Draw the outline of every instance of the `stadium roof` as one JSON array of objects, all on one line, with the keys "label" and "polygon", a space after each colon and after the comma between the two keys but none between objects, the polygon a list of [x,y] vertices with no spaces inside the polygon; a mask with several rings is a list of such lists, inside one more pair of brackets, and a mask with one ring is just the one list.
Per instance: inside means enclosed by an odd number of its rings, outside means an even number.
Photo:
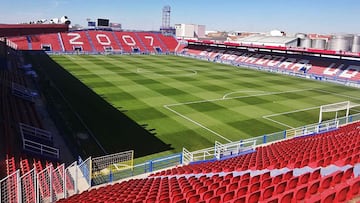
[{"label": "stadium roof", "polygon": [[0,37],[21,36],[25,35],[42,34],[48,33],[65,32],[69,29],[68,25],[64,24],[0,24]]},{"label": "stadium roof", "polygon": [[250,36],[238,39],[237,42],[239,42],[245,44],[264,45],[277,45],[284,46],[289,43],[293,42],[298,39],[295,37],[277,36],[273,36],[257,35],[254,35]]}]

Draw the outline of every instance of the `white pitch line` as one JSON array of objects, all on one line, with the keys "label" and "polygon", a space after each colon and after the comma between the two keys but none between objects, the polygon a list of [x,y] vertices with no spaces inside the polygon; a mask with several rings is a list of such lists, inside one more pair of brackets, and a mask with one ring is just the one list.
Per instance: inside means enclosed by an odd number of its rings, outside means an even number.
[{"label": "white pitch line", "polygon": [[228,142],[232,142],[232,140],[230,140],[216,132],[199,123],[180,113],[172,109],[167,105],[164,105],[164,109],[165,108],[181,117],[185,119],[202,128],[210,132],[227,141]]},{"label": "white pitch line", "polygon": [[[99,76],[113,75],[119,73],[135,73],[132,71],[115,71],[117,72],[107,73],[103,73],[101,72],[95,74]],[[89,73],[81,73],[75,75],[82,76],[93,75],[96,73],[91,72]]]},{"label": "white pitch line", "polygon": [[236,91],[225,94],[222,99],[226,99],[227,95],[228,96],[232,94],[239,93],[245,92],[243,93],[250,92],[265,92],[263,91],[254,91],[248,90],[250,91],[245,90],[243,91]]},{"label": "white pitch line", "polygon": [[[171,106],[175,106],[191,104],[196,104],[201,103],[218,101],[225,100],[241,98],[245,98],[257,96],[263,96],[277,94],[287,93],[304,91],[313,90],[313,88],[308,88],[310,89],[293,90],[280,92],[273,92],[261,94],[253,95],[243,96],[228,98],[224,98],[208,100],[204,100],[198,101],[188,102],[173,104],[164,105],[164,109],[165,108],[179,116],[186,120],[190,121],[191,122],[196,125],[197,125],[206,130],[229,142],[233,142],[232,141],[223,136],[216,132],[199,123],[184,115],[170,108]],[[292,128],[291,126],[287,125],[277,121],[267,118],[265,118],[281,125]]]},{"label": "white pitch line", "polygon": [[295,128],[291,126],[281,122],[268,118],[271,117],[281,115],[293,113],[304,111],[311,110],[313,109],[320,108],[318,105],[317,107],[313,107],[302,109],[291,111],[285,112],[274,114],[262,116],[263,119],[266,119],[276,123],[290,128]]},{"label": "white pitch line", "polygon": [[72,56],[70,55],[66,55],[66,57],[70,58],[72,60],[77,60]]},{"label": "white pitch line", "polygon": [[[172,76],[194,76],[198,74],[198,72],[197,71],[192,69],[190,70],[185,70],[185,72],[190,72],[192,73],[176,74],[160,74],[153,71],[148,71],[140,69],[142,68],[137,68],[136,72],[138,73],[151,74],[156,75],[161,77]],[[171,72],[179,72],[182,70],[172,71],[173,70],[169,71],[169,72],[173,71]]]},{"label": "white pitch line", "polygon": [[281,122],[271,119],[267,117],[262,117],[265,119],[273,122],[284,126],[290,128],[295,128],[291,126]]},{"label": "white pitch line", "polygon": [[353,99],[360,100],[360,98],[359,97],[355,97],[347,95],[336,93],[327,91],[325,90],[317,89],[314,91],[319,91],[324,93],[331,94],[335,95],[349,98]]},{"label": "white pitch line", "polygon": [[171,104],[166,105],[169,106],[167,107],[183,105],[194,104],[210,102],[220,101],[224,100],[237,99],[253,97],[260,96],[274,95],[279,94],[288,93],[297,92],[313,90],[313,88],[307,88],[309,89],[292,90],[280,92],[272,92],[260,94],[251,95],[235,97],[226,98],[222,98],[207,100],[203,100],[187,102]]},{"label": "white pitch line", "polygon": [[263,116],[263,118],[266,118],[275,116],[287,114],[299,112],[304,111],[310,110],[318,108],[321,108],[318,106],[314,107],[313,107],[302,109],[300,109],[292,111],[284,112],[275,114],[267,115]]}]

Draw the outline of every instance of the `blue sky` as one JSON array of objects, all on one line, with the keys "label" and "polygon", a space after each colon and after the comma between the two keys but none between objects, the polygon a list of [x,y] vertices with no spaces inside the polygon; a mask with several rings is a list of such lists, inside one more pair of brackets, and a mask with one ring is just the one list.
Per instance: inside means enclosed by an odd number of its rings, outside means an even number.
[{"label": "blue sky", "polygon": [[171,24],[180,23],[184,23],[205,24],[207,30],[235,31],[268,31],[274,29],[283,30],[290,33],[300,32],[313,33],[360,33],[360,0],[354,0],[240,0],[228,0],[224,1],[214,0],[5,0],[1,2],[0,13],[0,23],[14,23],[34,21],[41,19],[49,19],[66,15],[70,18],[73,24],[86,25],[86,19],[109,18],[111,22],[117,22],[122,24],[124,29],[158,30],[161,24],[162,12],[162,7],[166,5],[171,5]]}]

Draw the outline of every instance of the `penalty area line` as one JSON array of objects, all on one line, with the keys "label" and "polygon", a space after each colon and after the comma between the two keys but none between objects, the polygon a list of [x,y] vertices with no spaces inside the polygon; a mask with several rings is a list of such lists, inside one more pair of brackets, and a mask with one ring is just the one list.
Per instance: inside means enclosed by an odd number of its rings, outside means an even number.
[{"label": "penalty area line", "polygon": [[287,114],[299,112],[311,110],[316,109],[318,108],[319,110],[320,106],[315,106],[317,107],[312,107],[308,108],[295,110],[291,111],[285,112],[274,114],[266,115],[262,117],[265,118],[276,116]]},{"label": "penalty area line", "polygon": [[325,90],[318,89],[314,90],[317,91],[325,93],[334,95],[343,97],[357,100],[360,100],[360,99],[359,97],[355,97],[348,95],[338,93],[327,91]]},{"label": "penalty area line", "polygon": [[[136,71],[136,73],[141,74],[146,74],[153,75],[161,77],[165,77],[178,76],[195,76],[199,73],[197,71],[192,69],[183,71],[181,70],[173,70],[167,71],[169,70],[165,70],[163,71],[172,72],[171,74],[164,74],[156,73],[156,71],[151,71],[145,70],[141,68],[137,68]],[[182,73],[178,74],[175,72],[182,72],[180,71],[184,72],[188,72],[186,73]]]},{"label": "penalty area line", "polygon": [[282,94],[287,93],[292,93],[296,92],[309,91],[313,90],[313,88],[310,88],[306,89],[301,89],[293,90],[278,92],[263,92],[260,94],[249,95],[243,96],[232,97],[228,97],[222,98],[224,97],[213,99],[205,100],[201,100],[186,102],[181,103],[167,104],[166,106],[170,107],[173,106],[187,105],[192,104],[197,104],[211,102],[222,101],[236,99],[248,98],[252,97],[256,97],[265,96]]},{"label": "penalty area line", "polygon": [[265,119],[278,124],[289,128],[295,128],[291,126],[281,122],[271,119],[267,117],[262,117]]},{"label": "penalty area line", "polygon": [[179,116],[188,121],[208,131],[225,140],[228,142],[232,142],[232,140],[229,140],[229,139],[214,131],[203,125],[198,122],[197,122],[186,116],[172,109],[167,105],[164,105],[164,109],[165,108]]},{"label": "penalty area line", "polygon": [[287,114],[299,112],[311,110],[320,108],[318,107],[320,106],[315,106],[317,107],[312,107],[308,108],[295,110],[281,113],[273,114],[262,116],[262,118],[273,122],[281,125],[286,127],[293,128],[295,128],[291,126],[281,122],[275,120],[270,118],[271,117],[282,115],[286,115]]}]

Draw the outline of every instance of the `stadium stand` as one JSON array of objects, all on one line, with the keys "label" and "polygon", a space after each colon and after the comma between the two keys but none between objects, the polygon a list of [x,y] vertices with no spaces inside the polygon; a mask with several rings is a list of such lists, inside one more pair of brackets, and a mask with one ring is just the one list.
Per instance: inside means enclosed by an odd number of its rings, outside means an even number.
[{"label": "stadium stand", "polygon": [[184,48],[184,47],[183,45],[180,49],[179,47],[180,45],[178,41],[172,36],[157,35],[160,37],[160,38],[166,45],[170,52],[174,53],[175,52],[181,52],[182,48]]},{"label": "stadium stand", "polygon": [[172,36],[165,36],[159,33],[153,32],[125,32],[115,31],[93,30],[85,30],[83,31],[77,31],[71,32],[50,34],[21,37],[11,37],[8,39],[17,44],[19,50],[42,50],[56,52],[62,51],[71,52],[77,51],[92,52],[119,52],[120,50],[124,53],[164,53],[180,51],[186,46],[184,45],[180,46],[177,40]]},{"label": "stadium stand", "polygon": [[44,35],[34,35],[29,37],[32,49],[33,50],[40,50],[51,51],[55,51],[60,52],[58,51],[63,51],[59,40],[59,36],[56,34],[48,34]]},{"label": "stadium stand", "polygon": [[[360,182],[360,177],[357,165],[360,153],[359,137],[360,133],[360,121],[332,131],[310,136],[296,138],[274,143],[270,145],[257,148],[256,152],[228,159],[203,163],[196,163],[159,172],[147,178],[133,179],[93,189],[58,202],[87,202],[92,201],[127,202],[260,202],[296,202],[300,201],[311,202],[334,202],[332,201],[343,202],[351,199],[359,194]],[[357,168],[356,174],[354,168]]]},{"label": "stadium stand", "polygon": [[359,187],[360,181],[359,177],[354,178],[352,173],[348,173],[352,168],[345,171],[350,175],[347,176],[339,175],[345,172],[339,171],[324,176],[318,175],[318,171],[310,172],[295,176],[291,174],[287,176],[279,175],[265,178],[257,176],[248,176],[247,174],[235,176],[230,173],[223,176],[216,174],[211,176],[203,175],[199,177],[195,176],[182,177],[169,177],[141,179],[137,179],[126,181],[109,186],[91,190],[79,195],[75,195],[67,199],[61,200],[58,202],[86,202],[93,201],[128,202],[260,202],[288,202],[295,201],[316,202],[316,200],[326,201],[330,194],[333,196],[331,200],[341,202],[348,200],[359,193]]},{"label": "stadium stand", "polygon": [[88,36],[87,36],[85,31],[82,32],[78,31],[77,32],[73,32],[63,33],[60,34],[62,43],[63,43],[65,51],[78,51],[93,52],[94,50],[91,44],[90,43]]},{"label": "stadium stand", "polygon": [[[255,151],[235,157],[192,163],[154,173],[146,177],[132,179],[83,191],[77,191],[79,187],[73,178],[73,173],[85,177],[91,166],[65,168],[64,164],[55,164],[49,161],[22,156],[19,160],[8,154],[5,161],[6,174],[10,177],[5,185],[18,185],[11,176],[20,168],[23,198],[30,202],[35,202],[35,181],[39,183],[38,195],[43,202],[51,202],[62,199],[58,202],[192,202],[329,202],[345,202],[359,196],[360,192],[360,122],[355,122],[332,131],[285,140],[268,145],[257,147]],[[301,74],[310,74],[356,81],[360,81],[359,62],[346,60],[321,59],[311,56],[249,51],[218,48],[210,48],[206,46],[189,46],[182,52],[183,45],[179,44],[174,37],[148,32],[125,32],[88,30],[73,32],[10,38],[20,49],[31,50],[44,50],[44,45],[49,45],[51,51],[70,51],[99,52],[121,50],[126,53],[171,52],[178,52],[212,61],[287,71],[291,71]],[[0,122],[1,130],[12,145],[18,126],[40,132],[44,127],[36,111],[33,101],[14,95],[11,88],[16,84],[25,89],[29,88],[22,69],[13,69],[0,71],[0,86],[1,90],[0,107],[3,122]],[[5,186],[10,202],[17,202],[18,191]],[[36,142],[52,146],[52,140],[44,140],[29,132],[29,136]],[[19,67],[14,60],[12,67]]]},{"label": "stadium stand", "polygon": [[135,33],[136,32],[115,32],[115,34],[119,40],[121,45],[124,49],[124,51],[130,53],[134,53],[149,52],[149,51],[144,45],[144,44],[138,37]]},{"label": "stadium stand", "polygon": [[[214,162],[209,162],[189,165],[177,168],[170,169],[161,173],[155,174],[155,176],[165,174],[171,175],[201,173],[206,173],[236,170],[234,171],[273,169],[280,169],[286,167],[293,169],[307,166],[314,167],[323,167],[332,164],[339,166],[343,166],[347,164],[354,164],[358,161],[360,153],[360,131],[358,127],[360,123],[356,123],[351,125],[332,131],[315,136],[311,136],[287,140],[276,143],[270,145],[257,148],[256,152],[233,158]],[[301,148],[305,143],[308,148]]]},{"label": "stadium stand", "polygon": [[141,40],[145,45],[148,51],[149,50],[151,52],[160,53],[165,52],[169,52],[168,48],[167,47],[161,40],[159,37],[159,34],[153,33],[139,32],[137,34]]},{"label": "stadium stand", "polygon": [[121,50],[120,44],[117,43],[117,41],[112,33],[112,31],[88,31],[90,38],[95,47],[96,51],[100,52],[117,50]]},{"label": "stadium stand", "polygon": [[[2,145],[4,148],[0,151],[6,155],[4,159],[4,169],[7,171],[2,171],[2,177],[15,173],[17,169],[21,169],[21,174],[25,174],[31,170],[32,166],[23,156],[22,152],[17,148],[21,142],[24,150],[28,149],[24,144],[25,140],[36,142],[37,145],[41,144],[52,146],[53,142],[44,142],[40,139],[35,137],[36,133],[33,131],[27,131],[26,136],[22,137],[18,135],[21,130],[21,126],[26,126],[30,129],[43,129],[44,127],[35,106],[35,95],[30,95],[27,93],[36,93],[33,90],[29,91],[31,86],[25,69],[19,68],[22,67],[21,59],[14,52],[13,55],[9,55],[8,59],[8,66],[0,71],[0,83],[1,93],[0,102],[1,122],[0,120],[1,139],[6,141],[6,144]],[[41,149],[32,148],[32,155],[41,154]],[[22,157],[21,159],[17,159],[17,157]]]},{"label": "stadium stand", "polygon": [[341,59],[343,60],[328,58],[321,58],[313,56],[288,54],[277,53],[273,53],[258,51],[255,52],[246,50],[226,50],[222,48],[209,48],[206,46],[189,45],[184,51],[185,54],[215,62],[228,63],[239,66],[250,66],[256,68],[262,68],[280,72],[284,72],[284,71],[296,74],[308,75],[317,79],[327,78],[329,79],[347,81],[359,81],[360,75],[360,61]]},{"label": "stadium stand", "polygon": [[30,49],[30,45],[28,40],[26,36],[23,36],[19,37],[11,37],[11,41],[16,44],[17,44],[17,48],[20,50],[28,50]]}]

